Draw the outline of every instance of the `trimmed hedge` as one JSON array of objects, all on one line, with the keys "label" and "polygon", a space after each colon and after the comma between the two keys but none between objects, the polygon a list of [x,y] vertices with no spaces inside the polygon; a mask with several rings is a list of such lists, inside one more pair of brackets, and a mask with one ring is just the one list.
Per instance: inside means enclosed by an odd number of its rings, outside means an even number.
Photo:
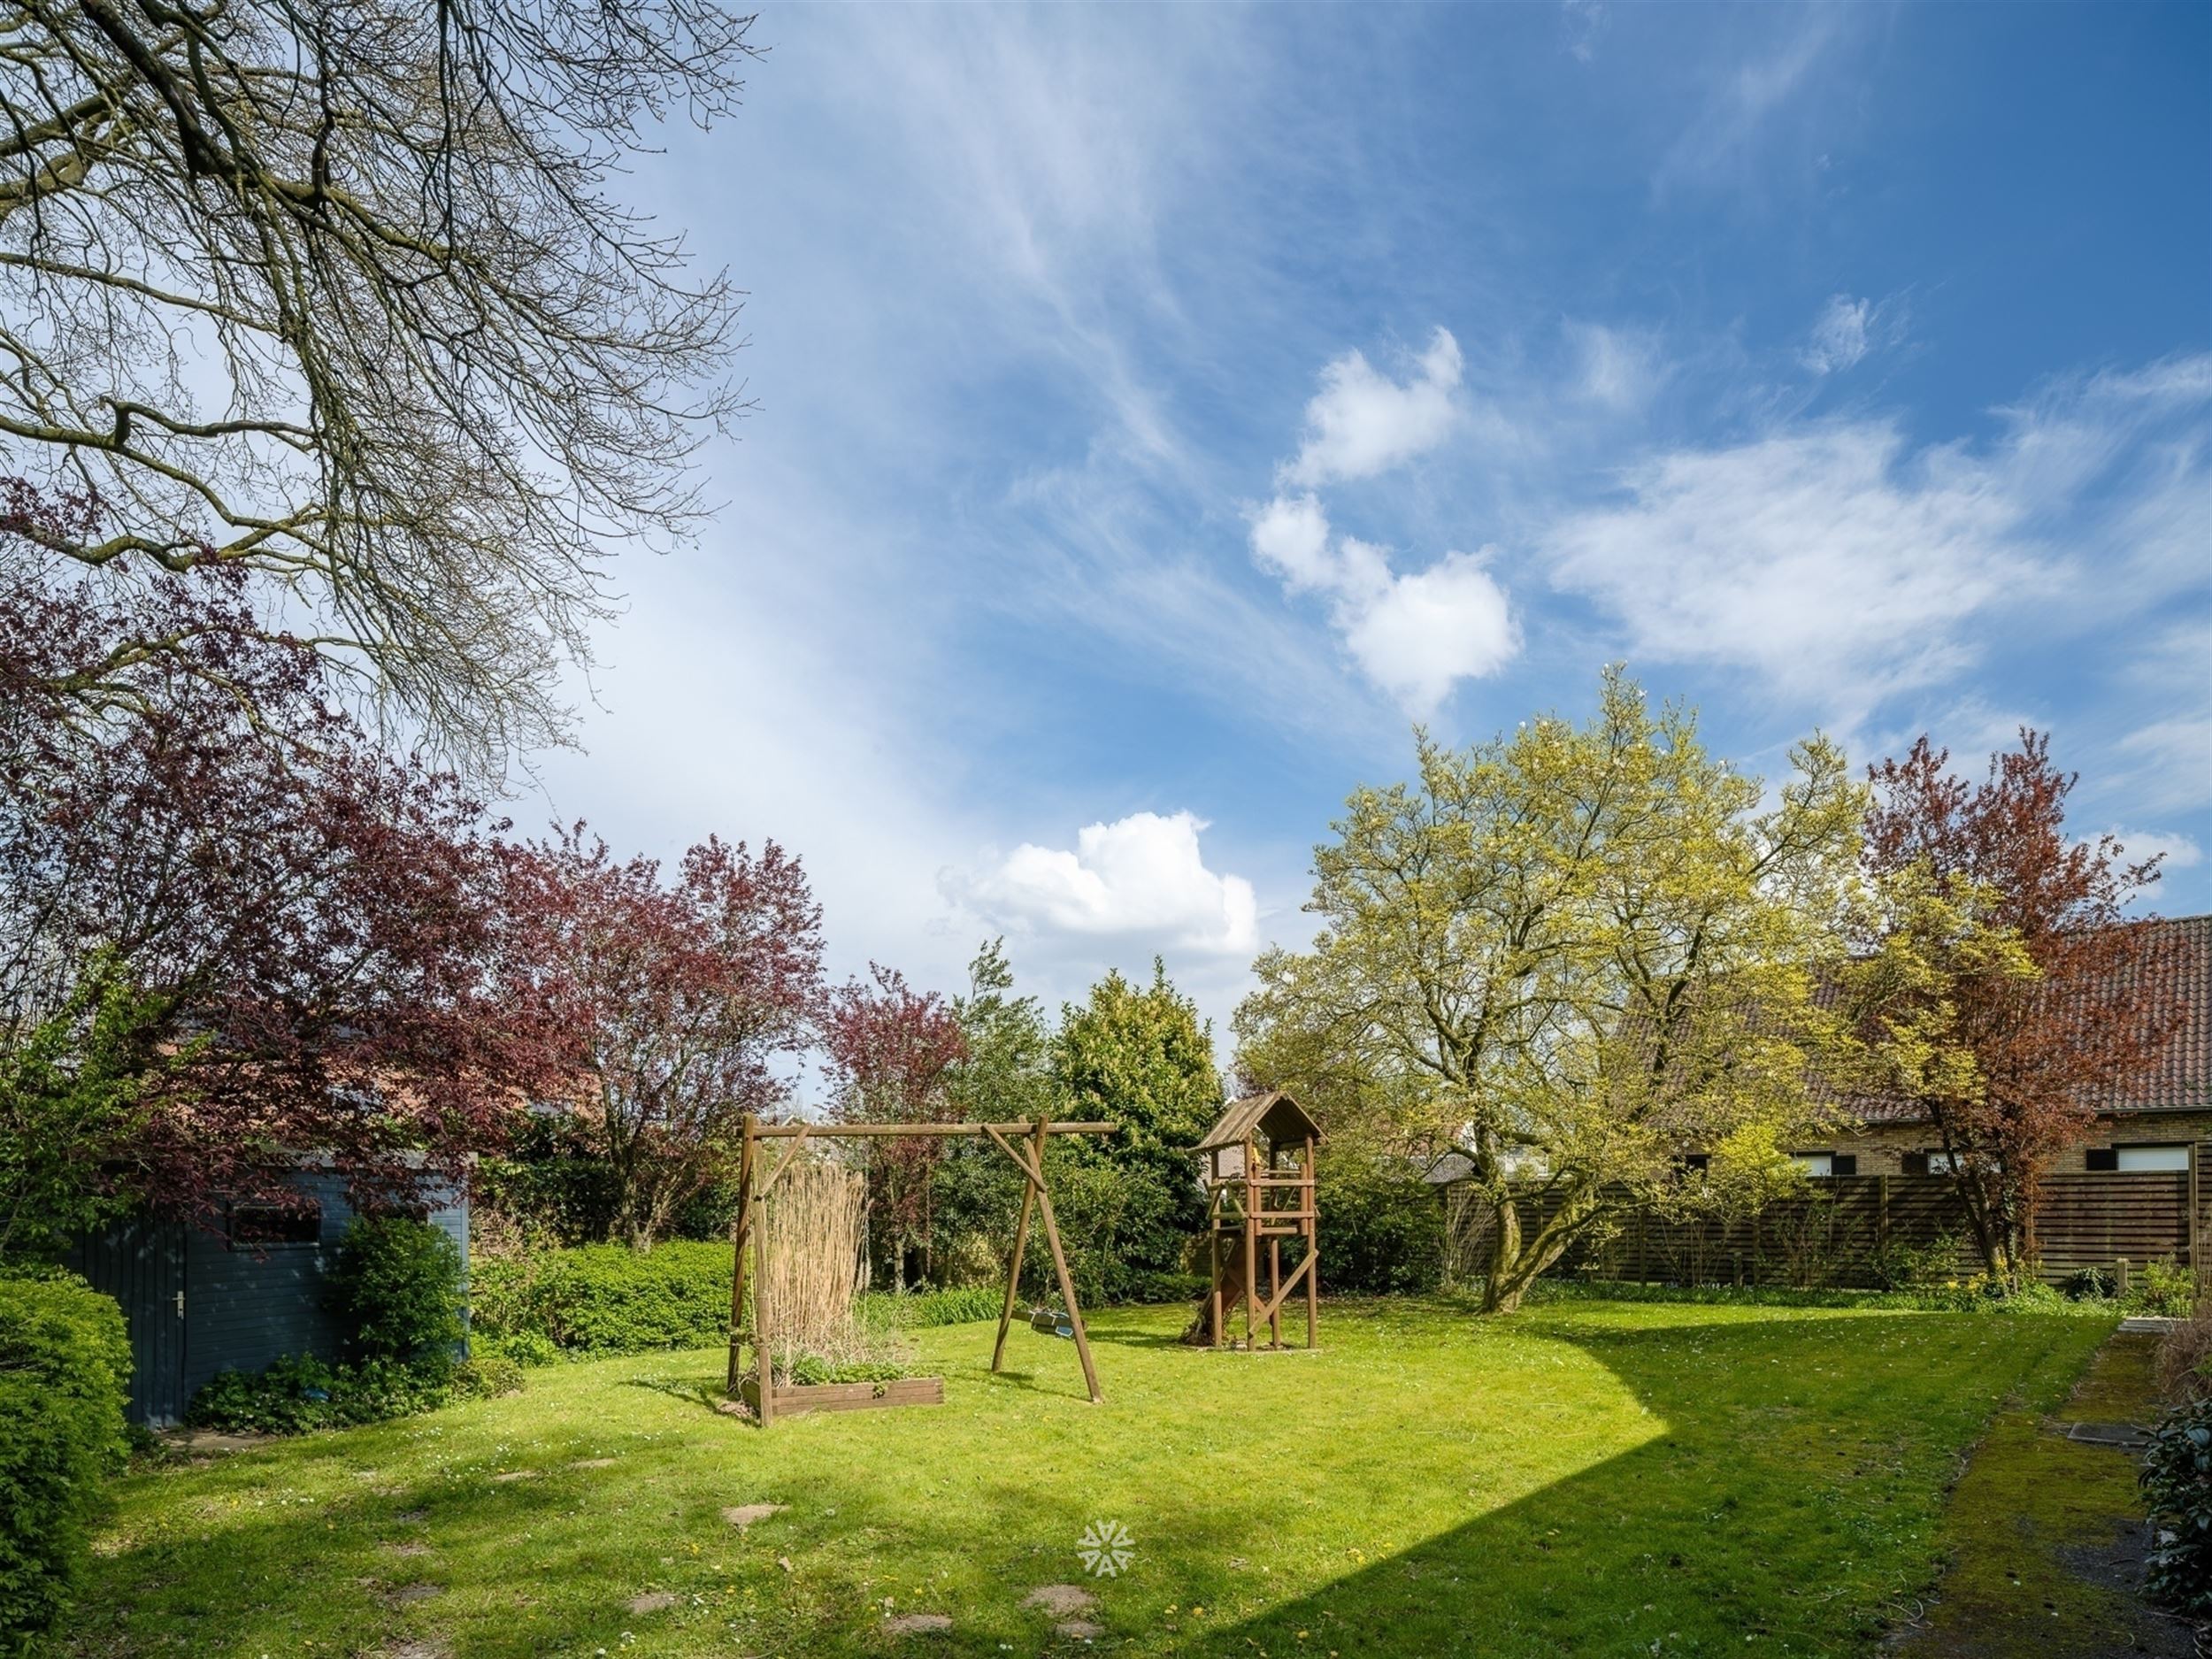
[{"label": "trimmed hedge", "polygon": [[536,1333],[571,1356],[605,1356],[719,1345],[727,1341],[732,1260],[727,1242],[669,1241],[642,1254],[621,1245],[595,1245],[506,1257],[480,1256],[471,1266],[472,1329],[498,1346]]},{"label": "trimmed hedge", "polygon": [[126,1413],[131,1361],[124,1318],[114,1301],[71,1277],[0,1279],[0,1643],[12,1644],[49,1625],[67,1603],[73,1584],[82,1569],[91,1529],[103,1509],[105,1478],[121,1467],[127,1455]]}]

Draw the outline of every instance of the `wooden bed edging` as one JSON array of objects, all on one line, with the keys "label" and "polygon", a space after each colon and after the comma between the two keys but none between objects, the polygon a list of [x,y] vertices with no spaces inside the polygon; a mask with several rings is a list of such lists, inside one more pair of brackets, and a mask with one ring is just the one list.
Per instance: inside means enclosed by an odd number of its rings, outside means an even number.
[{"label": "wooden bed edging", "polygon": [[[937,1405],[944,1402],[942,1377],[919,1377],[881,1381],[780,1386],[774,1389],[772,1404],[775,1417],[810,1411],[837,1411],[914,1405]],[[742,1398],[758,1414],[759,1403],[757,1378],[749,1376],[742,1384]]]}]

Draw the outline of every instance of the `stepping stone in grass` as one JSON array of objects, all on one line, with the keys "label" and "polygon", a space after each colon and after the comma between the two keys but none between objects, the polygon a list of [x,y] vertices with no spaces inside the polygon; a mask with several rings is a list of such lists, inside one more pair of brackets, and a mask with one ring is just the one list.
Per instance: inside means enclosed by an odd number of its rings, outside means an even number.
[{"label": "stepping stone in grass", "polygon": [[387,1659],[448,1659],[449,1650],[442,1640],[407,1640],[387,1651]]},{"label": "stepping stone in grass", "polygon": [[886,1633],[895,1635],[948,1632],[952,1629],[952,1619],[948,1615],[931,1613],[913,1613],[886,1619],[881,1627]]},{"label": "stepping stone in grass", "polygon": [[572,1463],[571,1467],[578,1469],[596,1469],[614,1466],[618,1460],[612,1457],[595,1457],[577,1460]]},{"label": "stepping stone in grass", "polygon": [[783,1510],[786,1506],[772,1503],[758,1503],[747,1505],[726,1507],[721,1510],[722,1519],[743,1532],[754,1524]]},{"label": "stepping stone in grass", "polygon": [[1104,1634],[1104,1627],[1091,1621],[1081,1619],[1070,1619],[1055,1624],[1055,1632],[1061,1637],[1090,1641]]},{"label": "stepping stone in grass", "polygon": [[631,1599],[627,1604],[628,1609],[634,1616],[661,1611],[673,1606],[678,1599],[674,1594],[664,1591],[642,1594]]},{"label": "stepping stone in grass", "polygon": [[494,1482],[503,1483],[539,1478],[541,1471],[536,1470],[526,1469],[495,1473],[491,1478]]},{"label": "stepping stone in grass", "polygon": [[1056,1584],[1038,1587],[1030,1592],[1022,1603],[1023,1607],[1040,1608],[1057,1617],[1068,1617],[1087,1611],[1096,1605],[1096,1596],[1077,1585]]},{"label": "stepping stone in grass", "polygon": [[430,1546],[418,1540],[387,1541],[385,1548],[396,1555],[406,1557],[416,1557],[431,1554]]},{"label": "stepping stone in grass", "polygon": [[443,1593],[442,1586],[419,1582],[402,1586],[386,1593],[383,1599],[392,1606],[406,1606],[433,1598]]}]

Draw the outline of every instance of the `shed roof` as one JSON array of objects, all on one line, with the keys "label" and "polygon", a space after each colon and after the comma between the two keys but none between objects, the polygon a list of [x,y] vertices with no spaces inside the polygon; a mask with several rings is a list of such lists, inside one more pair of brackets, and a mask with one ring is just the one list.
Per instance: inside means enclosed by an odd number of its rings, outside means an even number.
[{"label": "shed roof", "polygon": [[1320,1129],[1312,1118],[1288,1094],[1272,1091],[1230,1102],[1219,1120],[1195,1148],[1196,1152],[1241,1145],[1248,1133],[1272,1145],[1321,1136]]}]

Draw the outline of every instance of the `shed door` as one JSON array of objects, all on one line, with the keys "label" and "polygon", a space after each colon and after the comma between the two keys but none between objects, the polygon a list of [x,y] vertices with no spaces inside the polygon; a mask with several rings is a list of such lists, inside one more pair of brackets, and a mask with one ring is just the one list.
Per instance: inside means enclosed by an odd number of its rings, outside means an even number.
[{"label": "shed door", "polygon": [[133,1420],[160,1426],[180,1421],[185,1405],[185,1255],[182,1226],[173,1223],[127,1222],[81,1247],[74,1263],[92,1286],[115,1298],[125,1312],[133,1362],[129,1409]]}]

